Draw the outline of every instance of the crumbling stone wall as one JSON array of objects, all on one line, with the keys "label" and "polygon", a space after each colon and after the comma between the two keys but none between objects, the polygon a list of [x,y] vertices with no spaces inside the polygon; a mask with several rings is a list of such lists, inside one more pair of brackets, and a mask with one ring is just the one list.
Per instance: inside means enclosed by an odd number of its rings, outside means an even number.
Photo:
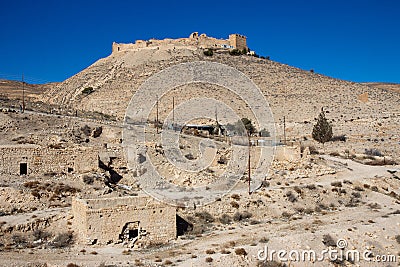
[{"label": "crumbling stone wall", "polygon": [[108,244],[122,241],[121,234],[128,223],[135,223],[139,226],[140,235],[138,240],[154,244],[161,243],[165,243],[176,238],[177,233],[176,224],[176,208],[157,202],[151,198],[146,196],[137,196],[133,197],[106,198],[96,199],[73,199],[72,204],[72,209],[74,217],[73,222],[74,231],[78,234],[78,242],[89,244]]},{"label": "crumbling stone wall", "polygon": [[27,175],[33,174],[58,173],[82,173],[92,171],[96,171],[98,168],[98,156],[99,152],[97,148],[89,147],[80,147],[64,149],[60,149],[44,148],[38,145],[28,144],[21,145],[10,145],[0,146],[0,174],[20,175],[20,164],[27,164]]},{"label": "crumbling stone wall", "polygon": [[152,39],[146,41],[144,40],[136,40],[135,43],[130,43],[126,44],[122,43],[112,43],[112,53],[123,51],[139,49],[150,47],[172,45],[176,45],[193,46],[203,48],[224,48],[228,49],[235,48],[242,50],[243,48],[247,48],[246,37],[242,35],[237,34],[233,34],[229,35],[229,39],[219,39],[212,37],[210,37],[205,34],[198,34],[198,32],[194,32],[187,38],[183,38],[173,39],[167,38],[162,40]]}]

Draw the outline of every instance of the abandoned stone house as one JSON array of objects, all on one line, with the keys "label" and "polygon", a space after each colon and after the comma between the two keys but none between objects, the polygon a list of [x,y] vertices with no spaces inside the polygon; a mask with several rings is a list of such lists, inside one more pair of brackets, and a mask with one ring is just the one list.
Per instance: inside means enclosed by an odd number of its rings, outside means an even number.
[{"label": "abandoned stone house", "polygon": [[102,245],[123,242],[129,245],[133,245],[136,243],[158,244],[165,243],[176,238],[177,234],[176,217],[176,208],[158,202],[152,198],[147,196],[131,196],[129,197],[103,198],[95,199],[80,199],[76,198],[72,200],[73,225],[78,238],[78,242],[88,244],[98,244]]},{"label": "abandoned stone house", "polygon": [[98,149],[93,147],[78,147],[62,149],[45,148],[41,146],[32,144],[21,144],[17,145],[4,145],[0,146],[0,174],[21,175],[31,175],[51,173],[82,173],[92,171],[96,171],[98,168]]}]

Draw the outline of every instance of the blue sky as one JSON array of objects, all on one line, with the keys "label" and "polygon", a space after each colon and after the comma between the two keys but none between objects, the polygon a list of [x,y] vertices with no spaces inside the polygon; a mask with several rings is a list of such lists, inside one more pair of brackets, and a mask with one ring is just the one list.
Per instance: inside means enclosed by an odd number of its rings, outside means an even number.
[{"label": "blue sky", "polygon": [[97,60],[110,55],[112,42],[132,42],[137,39],[188,37],[193,31],[220,38],[227,38],[230,33],[239,33],[248,36],[248,46],[262,56],[270,56],[272,60],[307,70],[313,69],[318,73],[337,78],[359,82],[368,81],[393,82],[400,83],[400,0],[376,0],[288,1],[172,1],[84,1],[80,2],[75,0],[45,1],[0,0],[0,78],[18,79],[23,72],[28,82],[38,83],[54,81],[62,81],[84,69]]}]

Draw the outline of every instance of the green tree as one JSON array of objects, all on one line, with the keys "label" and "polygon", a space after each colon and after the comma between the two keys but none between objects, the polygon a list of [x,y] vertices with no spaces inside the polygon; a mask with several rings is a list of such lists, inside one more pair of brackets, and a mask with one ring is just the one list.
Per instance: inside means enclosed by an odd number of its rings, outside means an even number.
[{"label": "green tree", "polygon": [[228,123],[225,127],[226,131],[230,134],[235,135],[240,135],[240,136],[248,134],[248,135],[252,134],[256,132],[256,130],[250,119],[246,118],[242,118],[233,124]]},{"label": "green tree", "polygon": [[330,123],[326,118],[325,116],[325,112],[322,110],[318,117],[317,122],[314,126],[313,128],[312,135],[313,139],[317,141],[318,142],[323,144],[331,140],[331,139],[333,135],[332,131],[332,127]]},{"label": "green tree", "polygon": [[256,130],[250,119],[246,118],[242,118],[241,121],[243,124],[249,135],[254,134]]}]

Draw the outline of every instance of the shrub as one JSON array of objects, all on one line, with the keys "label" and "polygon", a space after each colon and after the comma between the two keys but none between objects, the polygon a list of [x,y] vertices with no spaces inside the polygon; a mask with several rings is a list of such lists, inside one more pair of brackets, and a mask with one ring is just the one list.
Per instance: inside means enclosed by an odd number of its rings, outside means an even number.
[{"label": "shrub", "polygon": [[383,155],[379,150],[372,148],[374,149],[365,149],[364,155],[365,154],[371,156],[377,156],[382,157]]},{"label": "shrub", "polygon": [[239,208],[239,204],[235,201],[233,201],[230,203],[232,207],[238,209]]},{"label": "shrub", "polygon": [[69,267],[81,267],[79,265],[72,263],[70,263],[66,266]]},{"label": "shrub", "polygon": [[381,206],[377,203],[369,203],[368,206],[372,209],[381,209]]},{"label": "shrub", "polygon": [[87,125],[83,125],[85,126],[81,127],[81,131],[87,136],[90,136],[92,131],[92,129]]},{"label": "shrub", "polygon": [[205,222],[210,222],[210,223],[214,222],[214,218],[211,214],[206,211],[202,211],[204,212],[199,212],[195,213],[195,216],[199,218],[201,220]]},{"label": "shrub", "polygon": [[242,55],[242,52],[238,49],[233,49],[229,51],[229,54],[234,56],[238,56]]},{"label": "shrub", "polygon": [[378,192],[378,187],[376,186],[372,186],[371,189],[372,191],[377,192]]},{"label": "shrub", "polygon": [[56,237],[51,243],[51,247],[58,248],[62,248],[67,247],[73,244],[74,242],[73,236],[72,233],[68,232],[69,233],[62,233],[56,236]]},{"label": "shrub", "polygon": [[400,243],[400,235],[396,235],[395,238],[395,239],[399,245]]},{"label": "shrub", "polygon": [[171,265],[172,263],[173,262],[169,260],[165,260],[164,263],[166,265]]},{"label": "shrub", "polygon": [[308,207],[304,209],[304,213],[307,214],[311,214],[315,211],[314,210]]},{"label": "shrub", "polygon": [[233,217],[234,221],[240,221],[251,218],[252,216],[252,214],[250,212],[246,211],[242,212],[243,213],[239,212],[236,212]]},{"label": "shrub", "polygon": [[346,142],[347,138],[345,135],[335,135],[337,136],[333,136],[330,141],[335,142],[339,141],[344,142]]},{"label": "shrub", "polygon": [[83,178],[82,178],[84,183],[90,185],[92,185],[94,182],[94,178],[93,176],[85,175],[84,174]]},{"label": "shrub", "polygon": [[319,151],[313,146],[309,146],[309,150],[311,155],[315,155],[319,154]]},{"label": "shrub", "polygon": [[302,192],[301,188],[297,186],[296,186],[293,188],[296,193],[301,194]]},{"label": "shrub", "polygon": [[189,160],[193,160],[196,158],[190,153],[186,154],[185,157]]},{"label": "shrub", "polygon": [[297,201],[297,197],[291,192],[293,191],[288,191],[286,194],[286,196],[288,200],[288,201],[292,202],[292,203]]},{"label": "shrub", "polygon": [[82,90],[82,94],[87,95],[88,95],[94,92],[94,89],[91,87],[86,87],[86,88]]},{"label": "shrub", "polygon": [[363,188],[359,186],[355,186],[354,189],[356,191],[364,191],[364,189]]},{"label": "shrub", "polygon": [[342,185],[341,181],[333,181],[335,182],[331,182],[331,186],[338,187],[342,187]]},{"label": "shrub", "polygon": [[208,263],[209,263],[213,261],[213,258],[209,257],[208,257],[204,260]]},{"label": "shrub", "polygon": [[207,249],[206,252],[206,254],[215,254],[215,251],[211,249]]},{"label": "shrub", "polygon": [[238,194],[234,194],[230,197],[238,201],[239,199],[240,201],[240,196]]},{"label": "shrub", "polygon": [[221,252],[219,253],[224,254],[229,254],[232,252],[228,250],[227,250],[225,248],[221,249]]},{"label": "shrub", "polygon": [[336,245],[336,241],[328,234],[324,234],[323,237],[322,241],[323,243],[324,244],[329,247],[329,246],[331,247],[335,247]]},{"label": "shrub", "polygon": [[211,49],[206,49],[208,50],[204,50],[203,54],[206,56],[213,56],[213,50]]},{"label": "shrub", "polygon": [[225,224],[230,224],[232,220],[231,216],[227,215],[228,214],[223,214],[223,216],[222,214],[220,218],[219,216],[219,219],[220,223]]},{"label": "shrub", "polygon": [[38,229],[33,232],[34,241],[35,240],[47,240],[50,236],[51,238],[51,234],[45,231]]},{"label": "shrub", "polygon": [[263,237],[258,241],[261,243],[268,243],[269,242],[269,238],[265,237]]},{"label": "shrub", "polygon": [[247,255],[247,251],[243,248],[236,248],[235,250],[235,254],[238,255],[245,256]]},{"label": "shrub", "polygon": [[40,182],[38,181],[30,181],[26,182],[22,185],[25,185],[23,186],[31,189],[37,188],[40,184]]},{"label": "shrub", "polygon": [[34,196],[36,198],[40,199],[41,196],[39,191],[35,189],[36,190],[32,190],[31,192],[32,196]]},{"label": "shrub", "polygon": [[316,189],[316,185],[314,184],[310,184],[306,185],[306,188],[310,190],[315,190]]},{"label": "shrub", "polygon": [[27,241],[25,237],[19,234],[15,234],[12,236],[12,240],[15,246],[21,248],[25,248],[27,245]]},{"label": "shrub", "polygon": [[266,188],[270,186],[270,182],[265,180],[263,180],[261,186]]}]

